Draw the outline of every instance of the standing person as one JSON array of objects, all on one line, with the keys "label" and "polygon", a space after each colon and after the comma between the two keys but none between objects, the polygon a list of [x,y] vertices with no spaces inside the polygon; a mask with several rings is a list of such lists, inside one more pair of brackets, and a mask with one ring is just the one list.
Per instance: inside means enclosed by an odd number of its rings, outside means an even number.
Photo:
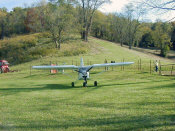
[{"label": "standing person", "polygon": [[158,69],[158,61],[156,59],[155,66],[155,70],[157,73]]}]

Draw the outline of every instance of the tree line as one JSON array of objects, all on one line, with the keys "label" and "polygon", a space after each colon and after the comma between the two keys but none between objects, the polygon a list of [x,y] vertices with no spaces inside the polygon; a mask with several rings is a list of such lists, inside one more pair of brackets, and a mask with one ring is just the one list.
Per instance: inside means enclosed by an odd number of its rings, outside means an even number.
[{"label": "tree line", "polygon": [[122,45],[120,46],[127,45],[128,45],[131,50],[132,46],[136,47],[151,48],[160,49],[160,55],[165,57],[170,49],[175,50],[175,22],[163,22],[159,20],[153,23],[151,22],[141,22],[137,19],[131,19],[130,16],[126,16],[125,14],[116,14],[118,13],[111,14],[107,14],[107,15],[99,11],[95,14],[93,25],[92,23],[92,28],[91,35],[98,38],[108,40],[114,42],[120,43]]},{"label": "tree line", "polygon": [[0,8],[0,39],[3,39],[5,37],[10,37],[14,35],[30,33],[41,32],[50,32],[50,37],[55,44],[55,47],[59,49],[61,48],[61,43],[71,38],[71,34],[75,33],[81,35],[81,37],[84,41],[88,41],[88,36],[91,35],[98,38],[120,43],[122,47],[123,44],[128,45],[130,49],[134,46],[135,47],[144,47],[146,48],[151,47],[155,48],[160,49],[160,56],[166,56],[169,49],[175,50],[175,22],[163,22],[159,20],[153,23],[151,22],[143,22],[141,19],[146,12],[144,12],[144,8],[131,4],[126,5],[122,13],[116,13],[106,14],[97,10],[103,5],[111,0],[50,0],[48,3],[43,0],[31,7],[26,8],[16,7],[12,11],[8,12],[6,8]]}]

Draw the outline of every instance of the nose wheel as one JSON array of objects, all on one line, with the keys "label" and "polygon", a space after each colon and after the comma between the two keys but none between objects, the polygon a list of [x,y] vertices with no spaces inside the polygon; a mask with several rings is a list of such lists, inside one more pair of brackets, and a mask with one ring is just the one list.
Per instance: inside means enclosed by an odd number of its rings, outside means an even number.
[{"label": "nose wheel", "polygon": [[97,86],[98,85],[97,81],[94,81],[94,86]]},{"label": "nose wheel", "polygon": [[74,81],[73,83],[72,81],[71,86],[74,87],[75,85]]},{"label": "nose wheel", "polygon": [[83,87],[87,87],[87,82],[83,82]]}]

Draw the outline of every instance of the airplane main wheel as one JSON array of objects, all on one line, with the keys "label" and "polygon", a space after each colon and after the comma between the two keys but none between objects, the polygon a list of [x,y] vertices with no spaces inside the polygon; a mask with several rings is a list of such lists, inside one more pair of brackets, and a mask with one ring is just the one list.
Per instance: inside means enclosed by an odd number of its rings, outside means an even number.
[{"label": "airplane main wheel", "polygon": [[75,85],[74,82],[71,83],[72,87],[76,86]]},{"label": "airplane main wheel", "polygon": [[87,83],[85,82],[83,82],[83,87],[87,87]]},{"label": "airplane main wheel", "polygon": [[94,81],[94,86],[97,86],[98,85],[97,81]]}]

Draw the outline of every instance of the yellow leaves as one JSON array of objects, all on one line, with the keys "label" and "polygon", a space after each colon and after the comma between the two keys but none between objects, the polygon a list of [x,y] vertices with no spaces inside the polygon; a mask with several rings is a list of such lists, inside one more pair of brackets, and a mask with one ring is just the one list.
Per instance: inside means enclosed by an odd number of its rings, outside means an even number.
[{"label": "yellow leaves", "polygon": [[1,11],[0,12],[0,20],[4,18],[6,15],[6,13]]}]

